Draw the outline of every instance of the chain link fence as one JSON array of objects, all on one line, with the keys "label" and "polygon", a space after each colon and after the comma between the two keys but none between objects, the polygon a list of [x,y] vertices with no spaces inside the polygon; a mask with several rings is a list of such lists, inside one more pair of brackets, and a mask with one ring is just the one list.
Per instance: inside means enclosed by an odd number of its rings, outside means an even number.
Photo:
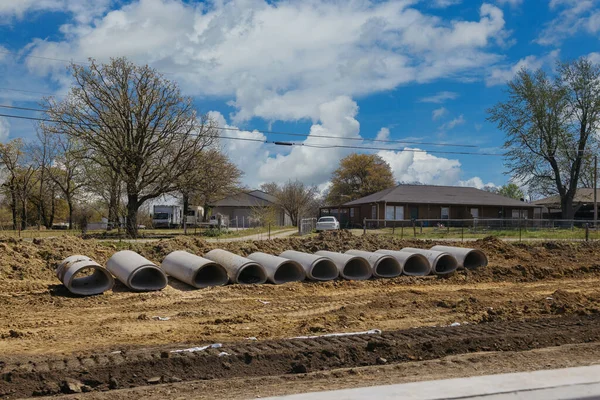
[{"label": "chain link fence", "polygon": [[304,218],[300,220],[300,222],[299,231],[300,235],[306,235],[312,233],[316,228],[317,218]]},{"label": "chain link fence", "polygon": [[404,238],[458,240],[468,240],[479,239],[489,236],[518,241],[529,240],[600,240],[600,224],[590,220],[563,220],[541,219],[439,219],[393,220],[365,219],[363,223],[362,234],[381,234]]}]

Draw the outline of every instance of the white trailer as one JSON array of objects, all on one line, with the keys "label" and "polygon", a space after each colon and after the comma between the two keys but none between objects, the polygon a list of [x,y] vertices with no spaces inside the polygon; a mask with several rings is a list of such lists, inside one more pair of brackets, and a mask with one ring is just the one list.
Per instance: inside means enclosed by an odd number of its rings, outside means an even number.
[{"label": "white trailer", "polygon": [[188,227],[194,227],[199,226],[202,222],[204,211],[203,207],[199,206],[188,206],[188,209],[186,217],[186,223]]},{"label": "white trailer", "polygon": [[174,228],[182,226],[182,208],[177,205],[154,205],[152,218],[153,228]]}]

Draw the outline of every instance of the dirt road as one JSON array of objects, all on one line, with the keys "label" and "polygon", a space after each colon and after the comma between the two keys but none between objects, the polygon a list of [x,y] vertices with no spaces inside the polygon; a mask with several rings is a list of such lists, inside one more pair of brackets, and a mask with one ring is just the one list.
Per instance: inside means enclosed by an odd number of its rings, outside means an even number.
[{"label": "dirt road", "polygon": [[[600,305],[600,243],[554,243],[516,244],[489,239],[468,244],[485,250],[491,262],[486,269],[459,272],[450,277],[401,278],[356,282],[346,281],[251,286],[233,285],[196,291],[174,280],[163,292],[131,293],[121,285],[103,295],[86,298],[70,296],[53,275],[52,266],[68,254],[87,254],[103,264],[119,245],[68,238],[30,243],[0,238],[0,378],[0,393],[10,397],[65,392],[63,381],[69,376],[96,391],[116,387],[121,388],[148,386],[148,379],[159,377],[158,382],[215,378],[215,383],[248,375],[282,375],[282,387],[290,374],[366,366],[378,363],[400,365],[462,353],[502,351],[522,351],[549,346],[600,342],[596,335]],[[275,254],[287,248],[305,251],[418,247],[431,247],[431,242],[408,242],[370,236],[364,238],[329,233],[310,238],[290,238],[265,241],[216,244],[190,238],[126,245],[158,263],[170,251],[184,249],[199,254],[218,246],[244,255],[257,250]],[[312,344],[289,345],[280,340],[295,336],[371,330],[383,330],[381,338],[318,339]],[[190,356],[172,356],[166,351],[221,342],[224,347]],[[384,344],[372,344],[374,352],[363,347],[382,338]],[[231,362],[218,356],[222,351],[232,355]],[[117,387],[109,379],[121,375]],[[432,328],[457,323],[458,327]],[[410,341],[412,350],[403,346]],[[263,368],[261,362],[274,366]]]}]

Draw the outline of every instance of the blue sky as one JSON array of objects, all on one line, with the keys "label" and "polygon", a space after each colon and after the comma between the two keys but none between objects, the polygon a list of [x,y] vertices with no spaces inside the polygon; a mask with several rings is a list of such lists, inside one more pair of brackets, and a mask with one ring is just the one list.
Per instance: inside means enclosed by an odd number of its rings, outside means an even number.
[{"label": "blue sky", "polygon": [[[303,138],[259,133],[255,129],[310,134],[305,143],[375,146],[383,150],[364,150],[380,154],[392,167],[397,180],[449,185],[500,185],[508,181],[501,157],[442,153],[456,151],[499,153],[505,136],[486,120],[486,109],[503,99],[504,84],[520,67],[552,69],[557,60],[588,56],[600,63],[600,0],[490,0],[486,2],[465,0],[397,1],[282,1],[242,0],[201,2],[176,0],[1,0],[0,5],[0,104],[32,107],[45,95],[65,96],[70,83],[65,62],[46,59],[84,61],[90,56],[102,61],[119,55],[154,67],[179,83],[186,94],[193,97],[200,113],[208,113],[222,126],[243,129],[224,132],[229,136],[302,142]],[[353,150],[343,149],[285,148],[267,144],[222,140],[223,150],[245,171],[244,182],[251,187],[270,180],[279,182],[296,178],[324,189],[340,158]],[[0,117],[0,141],[34,137],[32,122]],[[476,145],[471,148],[348,140],[378,137],[382,139]],[[0,113],[35,116],[35,113],[0,109]],[[345,138],[331,141],[313,136],[330,135]]]}]

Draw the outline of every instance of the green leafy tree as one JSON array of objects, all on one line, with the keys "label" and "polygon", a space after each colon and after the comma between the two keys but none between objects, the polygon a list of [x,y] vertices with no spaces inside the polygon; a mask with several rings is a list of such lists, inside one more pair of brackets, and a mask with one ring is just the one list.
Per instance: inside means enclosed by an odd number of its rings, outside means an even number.
[{"label": "green leafy tree", "polygon": [[563,219],[572,219],[574,214],[573,200],[583,171],[590,158],[589,150],[597,140],[595,134],[600,127],[600,66],[585,58],[558,64],[556,76],[552,77],[540,69],[533,73],[523,68],[507,86],[507,100],[498,103],[488,111],[488,119],[507,135],[504,146],[507,150],[506,164],[512,176],[529,185],[532,192],[559,195],[561,200],[561,213]]},{"label": "green leafy tree", "polygon": [[326,199],[328,204],[340,204],[357,199],[388,188],[395,186],[395,182],[391,168],[380,156],[372,154],[360,154],[354,153],[342,159],[339,166],[334,172],[331,181],[332,184]]},{"label": "green leafy tree", "polygon": [[525,197],[523,192],[519,187],[519,186],[513,183],[508,183],[508,184],[501,186],[496,193],[501,195],[507,197],[519,200]]}]

